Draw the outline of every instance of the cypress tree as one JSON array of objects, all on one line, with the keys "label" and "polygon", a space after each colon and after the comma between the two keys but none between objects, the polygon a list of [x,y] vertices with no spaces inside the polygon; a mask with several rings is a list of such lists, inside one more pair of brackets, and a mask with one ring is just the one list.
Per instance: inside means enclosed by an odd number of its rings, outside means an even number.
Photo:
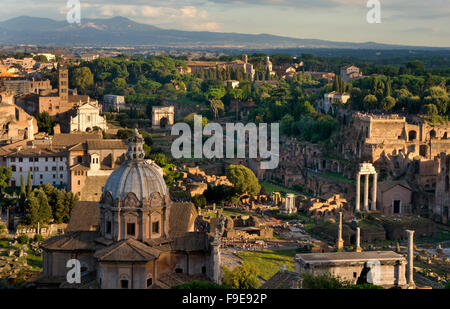
[{"label": "cypress tree", "polygon": [[42,223],[46,224],[50,223],[51,219],[53,218],[52,214],[52,210],[49,204],[48,199],[45,193],[41,188],[39,191],[38,189],[37,197],[39,205],[39,222]]},{"label": "cypress tree", "polygon": [[30,171],[28,172],[27,187],[27,191],[26,193],[28,199],[31,195],[32,191],[32,180]]},{"label": "cypress tree", "polygon": [[39,221],[39,203],[37,199],[33,196],[29,196],[25,203],[25,211],[24,222],[28,225],[36,225]]},{"label": "cypress tree", "polygon": [[20,196],[26,195],[26,190],[24,178],[23,174],[21,174],[20,177]]}]

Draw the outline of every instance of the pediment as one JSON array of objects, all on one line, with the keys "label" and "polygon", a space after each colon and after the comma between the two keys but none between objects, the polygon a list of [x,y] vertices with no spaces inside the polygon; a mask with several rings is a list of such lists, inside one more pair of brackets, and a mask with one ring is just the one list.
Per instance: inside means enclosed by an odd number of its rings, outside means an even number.
[{"label": "pediment", "polygon": [[155,192],[151,194],[150,201],[150,206],[153,207],[162,207],[163,205],[163,199],[160,193],[159,192]]},{"label": "pediment", "polygon": [[129,191],[123,200],[122,207],[133,208],[138,208],[140,205],[140,203],[135,193]]}]

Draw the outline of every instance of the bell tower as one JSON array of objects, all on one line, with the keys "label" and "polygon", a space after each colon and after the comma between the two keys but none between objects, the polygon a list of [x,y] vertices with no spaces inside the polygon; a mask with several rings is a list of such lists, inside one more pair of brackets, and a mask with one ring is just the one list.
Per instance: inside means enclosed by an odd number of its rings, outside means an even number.
[{"label": "bell tower", "polygon": [[59,64],[58,69],[58,80],[59,84],[58,87],[59,91],[60,105],[67,104],[68,102],[68,86],[69,88],[68,81],[68,71],[66,67],[62,64]]}]

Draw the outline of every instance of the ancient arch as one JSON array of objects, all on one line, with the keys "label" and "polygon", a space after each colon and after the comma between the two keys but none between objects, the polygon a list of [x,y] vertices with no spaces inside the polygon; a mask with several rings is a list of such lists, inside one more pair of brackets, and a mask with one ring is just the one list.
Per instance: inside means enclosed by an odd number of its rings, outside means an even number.
[{"label": "ancient arch", "polygon": [[436,138],[436,132],[434,129],[430,131],[430,138],[432,139]]}]

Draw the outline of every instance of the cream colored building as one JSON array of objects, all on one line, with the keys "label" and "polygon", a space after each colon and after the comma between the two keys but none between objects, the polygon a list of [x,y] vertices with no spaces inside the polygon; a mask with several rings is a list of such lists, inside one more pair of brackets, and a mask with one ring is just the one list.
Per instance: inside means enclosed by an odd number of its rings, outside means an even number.
[{"label": "cream colored building", "polygon": [[96,104],[90,103],[86,103],[76,108],[76,116],[72,117],[70,123],[70,131],[77,131],[84,132],[89,129],[91,130],[95,127],[98,127],[103,130],[107,130],[107,126],[106,119],[100,115],[100,107]]}]

